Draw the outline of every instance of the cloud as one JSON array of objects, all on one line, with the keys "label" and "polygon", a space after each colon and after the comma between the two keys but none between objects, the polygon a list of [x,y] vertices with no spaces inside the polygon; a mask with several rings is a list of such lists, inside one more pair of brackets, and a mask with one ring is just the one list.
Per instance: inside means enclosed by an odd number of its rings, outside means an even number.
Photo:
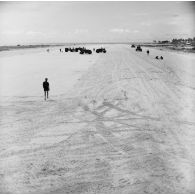
[{"label": "cloud", "polygon": [[129,29],[117,28],[113,28],[115,29],[110,29],[110,32],[117,33],[129,33],[131,31]]},{"label": "cloud", "polygon": [[151,26],[151,23],[149,22],[142,22],[141,25],[144,26]]},{"label": "cloud", "polygon": [[26,35],[35,36],[44,36],[45,34],[41,32],[33,31],[28,31],[27,30]]},{"label": "cloud", "polygon": [[172,17],[179,17],[179,15],[177,14],[173,14]]},{"label": "cloud", "polygon": [[134,30],[131,32],[136,33],[140,32],[138,31],[140,30]]},{"label": "cloud", "polygon": [[77,29],[73,32],[76,34],[80,34],[87,33],[90,31],[87,29]]},{"label": "cloud", "polygon": [[171,37],[179,38],[178,37],[180,38],[183,37],[187,37],[189,35],[186,33],[166,33],[166,36]]},{"label": "cloud", "polygon": [[140,31],[136,29],[134,30],[125,29],[121,28],[113,28],[115,29],[110,29],[110,32],[115,33],[122,33],[120,34],[125,33],[132,33],[130,34],[135,33],[139,33]]},{"label": "cloud", "polygon": [[16,31],[9,30],[5,31],[2,31],[1,34],[6,35],[15,35],[24,33],[24,31]]},{"label": "cloud", "polygon": [[131,15],[136,16],[147,16],[149,14],[147,13],[134,13]]},{"label": "cloud", "polygon": [[8,30],[6,31],[2,31],[1,34],[4,35],[8,35],[9,36],[14,35],[12,36],[17,35],[21,35],[24,36],[22,35],[33,36],[45,36],[45,34],[41,32],[35,31],[25,31],[27,32],[23,31],[16,31]]}]

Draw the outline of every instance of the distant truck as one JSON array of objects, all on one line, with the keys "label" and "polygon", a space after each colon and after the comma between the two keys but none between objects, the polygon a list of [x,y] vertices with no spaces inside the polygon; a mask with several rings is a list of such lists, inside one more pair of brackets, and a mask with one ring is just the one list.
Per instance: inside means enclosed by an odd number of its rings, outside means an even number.
[{"label": "distant truck", "polygon": [[98,48],[100,49],[96,49],[96,53],[106,53],[106,49],[104,48]]},{"label": "distant truck", "polygon": [[140,45],[138,45],[136,49],[136,51],[142,52],[142,49]]}]

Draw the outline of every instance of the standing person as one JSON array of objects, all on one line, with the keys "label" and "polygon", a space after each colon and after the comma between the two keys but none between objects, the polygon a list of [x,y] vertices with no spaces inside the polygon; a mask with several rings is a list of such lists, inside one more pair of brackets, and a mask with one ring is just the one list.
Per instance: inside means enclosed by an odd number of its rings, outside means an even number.
[{"label": "standing person", "polygon": [[49,86],[49,82],[47,80],[49,79],[45,78],[45,82],[44,80],[43,85],[45,99],[46,101],[46,97],[48,99]]}]

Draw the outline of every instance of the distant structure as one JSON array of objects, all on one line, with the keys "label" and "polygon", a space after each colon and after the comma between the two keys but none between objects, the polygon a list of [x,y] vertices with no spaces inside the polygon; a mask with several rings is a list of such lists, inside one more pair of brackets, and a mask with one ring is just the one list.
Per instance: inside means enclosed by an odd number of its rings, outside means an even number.
[{"label": "distant structure", "polygon": [[170,41],[166,40],[160,41],[156,42],[158,41],[153,41],[153,43],[162,44],[171,44],[179,46],[195,46],[195,37],[191,38],[186,38],[188,39],[178,38],[180,39],[175,38]]},{"label": "distant structure", "polygon": [[158,41],[158,43],[162,44],[166,44],[171,43],[167,40],[163,41]]}]

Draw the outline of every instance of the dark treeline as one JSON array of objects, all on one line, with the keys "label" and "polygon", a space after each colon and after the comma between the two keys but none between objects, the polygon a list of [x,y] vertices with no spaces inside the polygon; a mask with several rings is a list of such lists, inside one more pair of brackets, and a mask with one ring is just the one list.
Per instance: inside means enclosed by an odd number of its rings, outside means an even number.
[{"label": "dark treeline", "polygon": [[153,42],[155,43],[164,44],[170,44],[168,43],[173,44],[179,44],[195,46],[195,37],[193,38],[189,38],[185,39],[181,38],[177,39],[175,38],[170,41],[168,40],[158,41],[154,40]]}]

